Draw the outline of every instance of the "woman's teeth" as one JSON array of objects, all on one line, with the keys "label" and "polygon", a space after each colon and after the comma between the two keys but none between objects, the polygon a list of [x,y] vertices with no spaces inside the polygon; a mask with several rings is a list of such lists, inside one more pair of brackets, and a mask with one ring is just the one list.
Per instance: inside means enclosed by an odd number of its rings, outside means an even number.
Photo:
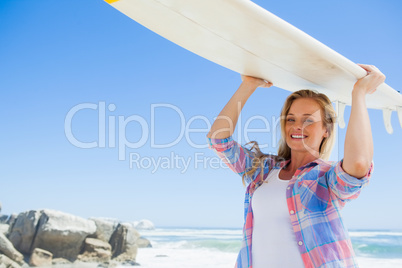
[{"label": "woman's teeth", "polygon": [[292,138],[301,139],[305,138],[308,136],[302,135],[291,135]]}]

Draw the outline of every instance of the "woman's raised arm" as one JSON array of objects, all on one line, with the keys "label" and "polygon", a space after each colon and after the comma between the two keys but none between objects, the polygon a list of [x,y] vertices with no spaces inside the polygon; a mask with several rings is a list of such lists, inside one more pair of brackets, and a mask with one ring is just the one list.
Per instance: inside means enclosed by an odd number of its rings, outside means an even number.
[{"label": "woman's raised arm", "polygon": [[344,158],[342,166],[346,173],[355,177],[360,178],[364,177],[370,168],[373,157],[373,142],[370,122],[365,100],[366,94],[370,94],[374,92],[378,86],[385,81],[385,77],[375,66],[369,65],[363,65],[359,64],[362,68],[366,70],[368,74],[357,81],[352,92],[352,98],[351,113],[347,129],[344,146]]},{"label": "woman's raised arm", "polygon": [[258,78],[247,76],[242,75],[242,82],[240,86],[222,110],[214,122],[207,136],[208,138],[223,139],[228,137],[232,135],[235,129],[238,119],[239,115],[247,100],[258,87],[268,87],[272,86],[272,83],[266,81]]}]

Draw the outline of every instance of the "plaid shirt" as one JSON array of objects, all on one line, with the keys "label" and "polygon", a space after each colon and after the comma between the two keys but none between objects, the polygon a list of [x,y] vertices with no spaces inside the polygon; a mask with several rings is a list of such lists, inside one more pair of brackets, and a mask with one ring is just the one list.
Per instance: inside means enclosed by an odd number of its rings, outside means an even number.
[{"label": "plaid shirt", "polygon": [[[373,163],[364,178],[358,179],[347,174],[342,168],[342,161],[331,162],[318,159],[298,169],[288,184],[286,195],[290,219],[301,256],[306,268],[320,267],[335,268],[358,267],[350,239],[341,217],[340,211],[348,201],[357,198],[362,188],[367,185],[373,168]],[[252,249],[253,215],[251,198],[256,189],[261,185],[260,174],[261,168],[256,171],[252,177],[245,176],[246,186],[244,214],[245,221],[243,231],[242,247],[239,253],[235,267],[239,268],[252,267]],[[222,139],[214,139],[208,138],[209,148],[214,150],[221,159],[235,172],[241,176],[252,166],[253,152],[234,141],[232,137]],[[264,180],[271,169],[280,169],[290,161],[276,161],[274,156],[268,158],[264,164]]]}]

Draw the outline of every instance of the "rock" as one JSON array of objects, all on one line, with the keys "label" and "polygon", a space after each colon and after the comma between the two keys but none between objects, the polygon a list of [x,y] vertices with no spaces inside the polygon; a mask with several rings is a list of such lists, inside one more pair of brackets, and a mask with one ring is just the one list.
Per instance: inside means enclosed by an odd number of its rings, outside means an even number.
[{"label": "rock", "polygon": [[84,253],[78,256],[78,260],[86,262],[106,262],[110,261],[112,253],[111,250],[112,249],[110,244],[101,240],[93,238],[86,238],[84,244]]},{"label": "rock", "polygon": [[117,227],[119,223],[118,221],[113,219],[95,218],[91,218],[88,220],[91,220],[95,222],[97,228],[95,236],[96,238],[106,242],[110,242],[109,241],[113,233]]},{"label": "rock", "polygon": [[0,268],[20,268],[21,266],[17,263],[12,260],[5,255],[1,254],[0,255]]},{"label": "rock", "polygon": [[39,248],[50,251],[56,258],[60,257],[73,260],[77,257],[80,251],[82,243],[87,236],[95,234],[96,226],[94,222],[69,214],[52,210],[45,210],[37,211],[33,210],[19,214],[14,223],[10,229],[9,238],[13,245],[23,254],[30,255],[34,248]]},{"label": "rock", "polygon": [[112,235],[109,243],[112,247],[112,258],[117,261],[134,261],[136,258],[138,247],[136,243],[140,236],[136,229],[133,228],[131,224],[127,223],[119,224],[115,231]]},{"label": "rock", "polygon": [[0,223],[6,224],[9,217],[8,215],[0,215]]},{"label": "rock", "polygon": [[50,252],[39,248],[35,248],[32,253],[30,257],[29,264],[31,266],[37,267],[46,266],[51,266],[52,264],[52,260],[53,254]]},{"label": "rock", "polygon": [[97,268],[113,268],[122,267],[120,262],[112,261],[107,261],[109,262],[105,262],[98,264]]},{"label": "rock", "polygon": [[82,244],[87,236],[95,235],[96,229],[95,222],[69,214],[52,210],[41,210],[42,214],[39,221],[35,238],[32,245],[32,248],[40,248],[52,252],[55,258],[64,258],[70,260],[75,260],[80,252]]},{"label": "rock", "polygon": [[140,264],[134,261],[130,260],[126,261],[125,261],[121,263],[121,265],[126,266],[140,266]]},{"label": "rock", "polygon": [[9,232],[9,225],[4,223],[0,223],[0,233],[5,234],[3,235],[7,236]]},{"label": "rock", "polygon": [[52,265],[69,265],[73,263],[68,260],[63,258],[53,258],[52,261]]},{"label": "rock", "polygon": [[151,221],[147,220],[143,219],[145,220],[142,220],[138,222],[134,222],[134,228],[138,230],[154,230],[155,228],[154,224]]},{"label": "rock", "polygon": [[24,263],[23,258],[24,260],[24,256],[14,248],[13,244],[10,242],[4,234],[0,233],[0,252],[1,252],[14,261],[22,265]]},{"label": "rock", "polygon": [[136,242],[137,246],[140,248],[148,248],[152,247],[151,242],[147,239],[143,237],[139,237],[137,241]]},{"label": "rock", "polygon": [[27,255],[31,255],[33,248],[39,248],[50,251],[56,258],[60,257],[73,260],[77,257],[81,249],[81,245],[86,237],[94,234],[96,230],[96,226],[94,222],[69,214],[52,210],[31,210],[31,211],[20,213],[15,220],[14,224],[10,227],[9,238],[14,247],[22,253]]},{"label": "rock", "polygon": [[10,225],[11,227],[15,222],[15,221],[18,216],[18,215],[14,213],[12,214],[8,217],[8,218],[6,223]]},{"label": "rock", "polygon": [[31,210],[26,212],[20,213],[12,223],[10,223],[10,230],[8,238],[17,250],[24,254],[30,255],[32,251],[31,246],[34,238],[36,234],[37,225],[39,221],[41,215],[40,211]]}]

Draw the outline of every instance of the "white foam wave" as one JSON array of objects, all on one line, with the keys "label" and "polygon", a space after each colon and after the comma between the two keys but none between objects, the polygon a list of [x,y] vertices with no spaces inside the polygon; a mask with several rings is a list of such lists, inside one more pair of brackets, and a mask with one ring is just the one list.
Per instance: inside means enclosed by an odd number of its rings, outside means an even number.
[{"label": "white foam wave", "polygon": [[138,252],[138,257],[136,261],[144,268],[175,268],[179,267],[200,268],[233,268],[236,259],[237,253],[219,252],[213,250],[203,249],[180,249],[158,248],[141,248]]},{"label": "white foam wave", "polygon": [[196,238],[211,239],[241,239],[242,230],[227,230],[209,229],[205,230],[189,229],[166,229],[158,228],[151,231],[141,231],[141,235],[145,237],[179,237]]},{"label": "white foam wave", "polygon": [[349,231],[350,238],[351,237],[368,237],[383,236],[402,236],[402,232],[395,232],[377,231],[379,232],[371,231],[366,231],[368,232],[362,231]]},{"label": "white foam wave", "polygon": [[[242,229],[223,229],[159,228],[154,230],[141,231],[141,235],[149,239],[152,244],[153,248],[140,248],[137,257],[137,261],[144,268],[171,268],[176,267],[201,268],[233,268],[241,244]],[[376,252],[376,247],[380,247],[380,243],[391,246],[394,239],[398,240],[402,236],[402,232],[396,231],[350,231],[350,236],[360,241],[356,246],[356,250],[360,254],[357,258],[360,268],[393,268],[402,267],[402,258],[392,259],[380,252]],[[372,251],[375,251],[379,258],[372,258]]]},{"label": "white foam wave", "polygon": [[[158,248],[142,248],[139,249],[137,261],[144,268],[175,268],[179,267],[198,268],[233,268],[238,253],[219,252],[206,249],[180,249]],[[402,267],[402,259],[381,259],[361,257],[356,257],[360,268],[398,268]]]}]

